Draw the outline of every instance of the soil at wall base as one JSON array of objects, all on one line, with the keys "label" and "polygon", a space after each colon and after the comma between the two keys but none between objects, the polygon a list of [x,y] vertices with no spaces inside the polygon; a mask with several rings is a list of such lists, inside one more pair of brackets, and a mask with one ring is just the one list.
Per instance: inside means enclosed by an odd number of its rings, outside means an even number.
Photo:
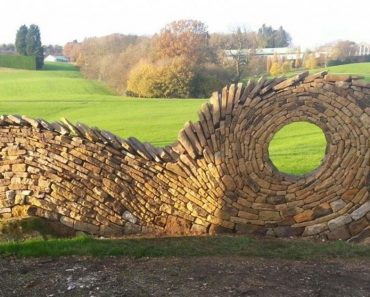
[{"label": "soil at wall base", "polygon": [[62,257],[57,259],[47,258],[20,259],[12,258],[0,258],[0,296],[38,296],[138,296],[253,296],[272,296],[276,297],[315,296],[335,297],[340,296],[365,297],[370,296],[370,260],[365,260],[291,261],[233,257],[171,258],[150,258],[132,259],[125,257],[91,258],[86,257]]}]

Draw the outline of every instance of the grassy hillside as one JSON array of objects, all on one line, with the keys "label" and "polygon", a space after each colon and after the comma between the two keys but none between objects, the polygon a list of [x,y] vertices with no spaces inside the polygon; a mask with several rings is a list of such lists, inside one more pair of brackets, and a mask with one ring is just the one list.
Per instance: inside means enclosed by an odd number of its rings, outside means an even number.
[{"label": "grassy hillside", "polygon": [[74,122],[78,121],[110,131],[124,137],[134,136],[144,141],[148,141],[158,146],[168,144],[174,141],[179,130],[188,119],[197,119],[197,111],[205,100],[193,99],[163,99],[159,100],[128,98],[112,95],[101,83],[84,79],[75,67],[67,64],[48,63],[43,71],[31,71],[0,68],[0,114],[26,114],[30,116],[44,118],[48,120],[58,120],[64,116]]},{"label": "grassy hillside", "polygon": [[330,72],[334,73],[347,74],[357,75],[364,76],[366,80],[370,81],[370,63],[354,63],[356,64],[351,64],[341,65],[329,67],[327,68]]},{"label": "grassy hillside", "polygon": [[[85,80],[74,66],[66,64],[48,63],[43,71],[31,71],[0,68],[0,114],[26,114],[33,117],[55,120],[65,117],[74,122],[79,121],[89,125],[109,130],[123,137],[135,136],[143,141],[148,141],[157,146],[163,146],[174,141],[179,130],[187,120],[195,120],[197,116],[197,109],[207,100],[191,99],[147,99],[129,98],[112,95],[100,82]],[[324,141],[320,131],[313,131],[312,126],[303,125],[299,127],[294,125],[287,127],[282,134],[277,135],[270,152],[275,164],[284,172],[298,174],[314,168],[320,163]],[[331,67],[327,69],[333,73],[345,73],[363,75],[370,81],[370,63],[358,63]]]}]

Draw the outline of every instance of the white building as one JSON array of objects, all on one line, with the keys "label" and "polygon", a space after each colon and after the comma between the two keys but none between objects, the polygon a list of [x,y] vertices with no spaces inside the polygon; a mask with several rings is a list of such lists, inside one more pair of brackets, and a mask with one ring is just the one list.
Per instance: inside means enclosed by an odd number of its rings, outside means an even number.
[{"label": "white building", "polygon": [[369,44],[362,43],[358,45],[358,49],[357,56],[365,56],[370,55],[370,44]]},{"label": "white building", "polygon": [[235,50],[237,49],[225,50],[226,57],[230,59],[238,55],[239,56],[244,56],[245,60],[249,55],[253,56],[271,58],[275,56],[282,59],[287,60],[294,60],[303,58],[304,53],[301,52],[300,48],[282,47],[284,48],[267,48],[249,49]]},{"label": "white building", "polygon": [[65,63],[69,62],[68,58],[64,56],[58,56],[48,55],[44,60],[44,61],[49,62],[63,62]]}]

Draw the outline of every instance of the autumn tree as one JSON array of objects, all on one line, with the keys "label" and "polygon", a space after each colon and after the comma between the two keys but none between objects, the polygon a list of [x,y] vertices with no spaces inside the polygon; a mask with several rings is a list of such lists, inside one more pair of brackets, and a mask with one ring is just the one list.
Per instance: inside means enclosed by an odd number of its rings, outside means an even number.
[{"label": "autumn tree", "polygon": [[312,54],[307,54],[305,58],[304,63],[305,68],[309,69],[313,69],[317,68],[318,64],[317,57],[316,59],[315,54],[311,53]]},{"label": "autumn tree", "polygon": [[194,77],[194,73],[183,57],[176,57],[163,64],[163,60],[155,64],[143,62],[134,67],[130,75],[127,85],[127,91],[129,95],[141,97],[147,97],[182,98],[188,98],[191,94],[191,90],[192,86],[191,83]]},{"label": "autumn tree", "polygon": [[348,41],[338,41],[331,49],[330,54],[330,58],[333,60],[337,60],[344,61],[346,58],[354,56],[358,50],[358,47],[356,43],[352,41],[346,40]]},{"label": "autumn tree", "polygon": [[246,67],[254,54],[256,49],[260,46],[258,38],[255,32],[248,32],[245,28],[241,27],[237,27],[231,34],[229,39],[226,43],[227,48],[228,48],[226,53],[228,57],[232,59],[232,61],[235,71],[235,75],[233,81],[237,82],[240,80],[246,69]]},{"label": "autumn tree", "polygon": [[76,40],[74,40],[74,41],[66,43],[63,48],[63,54],[68,58],[70,62],[76,62],[80,54],[80,52],[81,44]]},{"label": "autumn tree", "polygon": [[178,57],[183,56],[190,63],[196,64],[207,60],[209,36],[207,26],[202,22],[195,20],[178,20],[180,21],[175,21],[165,26],[155,38],[154,43],[155,53],[158,59]]}]

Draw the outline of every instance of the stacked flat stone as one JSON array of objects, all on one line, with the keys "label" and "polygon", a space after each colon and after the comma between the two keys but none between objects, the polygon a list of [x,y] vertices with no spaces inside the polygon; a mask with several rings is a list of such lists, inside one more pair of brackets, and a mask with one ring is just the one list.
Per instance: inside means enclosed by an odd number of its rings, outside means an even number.
[{"label": "stacked flat stone", "polygon": [[[137,233],[198,234],[224,232],[246,232],[282,236],[324,237],[330,239],[344,239],[355,238],[369,232],[370,220],[370,85],[357,77],[332,75],[323,72],[312,75],[305,72],[292,78],[277,78],[269,80],[263,77],[256,82],[227,86],[219,93],[214,93],[209,103],[204,104],[199,112],[199,121],[187,123],[179,133],[178,141],[169,147],[157,148],[133,138],[123,139],[110,133],[78,123],[74,125],[67,121],[52,123],[17,115],[1,116],[0,121],[0,219],[36,216],[59,222],[77,230],[108,236]],[[326,155],[321,166],[312,173],[301,176],[291,176],[278,172],[269,159],[268,146],[275,133],[284,126],[295,121],[306,121],[316,124],[324,131],[327,141]]]}]

